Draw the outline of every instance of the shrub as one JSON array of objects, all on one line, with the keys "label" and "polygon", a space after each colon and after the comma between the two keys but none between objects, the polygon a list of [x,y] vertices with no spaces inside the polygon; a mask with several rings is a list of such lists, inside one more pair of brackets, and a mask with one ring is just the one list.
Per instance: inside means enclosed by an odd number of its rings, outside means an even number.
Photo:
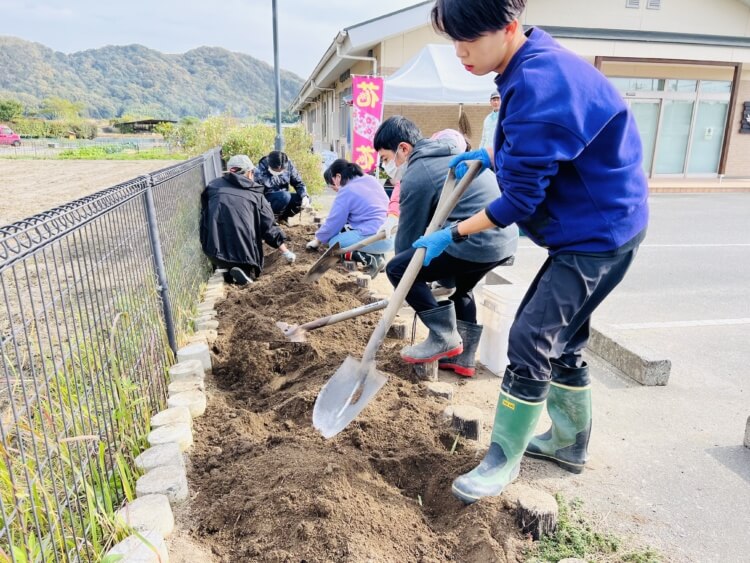
[{"label": "shrub", "polygon": [[[322,174],[320,156],[311,152],[312,140],[309,134],[300,126],[283,128],[282,133],[285,141],[284,150],[299,172],[308,188],[311,195],[321,194],[325,186]],[[256,163],[274,149],[275,133],[275,127],[267,125],[252,125],[232,129],[227,135],[221,150],[225,159],[236,154],[246,154]]]}]

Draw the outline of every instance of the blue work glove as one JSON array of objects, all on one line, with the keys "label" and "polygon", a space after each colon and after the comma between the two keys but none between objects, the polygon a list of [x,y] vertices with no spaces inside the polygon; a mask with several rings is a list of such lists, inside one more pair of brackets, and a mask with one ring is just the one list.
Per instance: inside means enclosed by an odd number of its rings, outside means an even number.
[{"label": "blue work glove", "polygon": [[485,169],[491,169],[492,165],[490,156],[486,149],[480,147],[480,149],[460,154],[452,158],[449,163],[450,168],[455,168],[455,176],[458,181],[467,173],[468,165],[463,161],[473,160],[477,160],[481,162],[482,166],[480,172]]},{"label": "blue work glove", "polygon": [[441,254],[452,243],[452,237],[450,227],[448,227],[425,236],[422,236],[411,245],[415,248],[426,248],[426,253],[423,262],[423,266],[428,266],[432,260]]}]

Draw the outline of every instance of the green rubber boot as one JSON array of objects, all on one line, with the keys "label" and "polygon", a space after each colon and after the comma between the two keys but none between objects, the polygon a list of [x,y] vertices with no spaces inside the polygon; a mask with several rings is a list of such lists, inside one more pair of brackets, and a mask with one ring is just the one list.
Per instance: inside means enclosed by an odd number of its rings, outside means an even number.
[{"label": "green rubber boot", "polygon": [[490,447],[479,466],[454,480],[452,486],[452,493],[464,503],[470,504],[484,497],[500,495],[506,486],[518,476],[521,458],[537,424],[549,387],[550,382],[519,377],[507,367],[497,406]]},{"label": "green rubber boot", "polygon": [[531,457],[550,460],[569,472],[578,474],[583,471],[587,458],[587,451],[592,425],[592,410],[590,380],[587,366],[585,362],[581,368],[571,368],[553,360],[552,365],[552,381],[547,403],[548,413],[552,421],[552,426],[547,432],[532,439],[526,449],[526,455]]}]

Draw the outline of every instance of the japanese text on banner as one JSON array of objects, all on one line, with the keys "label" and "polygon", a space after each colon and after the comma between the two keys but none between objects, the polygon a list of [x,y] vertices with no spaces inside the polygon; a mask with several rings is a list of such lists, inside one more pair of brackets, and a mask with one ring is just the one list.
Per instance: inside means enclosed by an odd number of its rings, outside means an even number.
[{"label": "japanese text on banner", "polygon": [[352,160],[360,166],[365,173],[372,172],[376,166],[377,154],[373,146],[373,141],[375,133],[382,121],[384,101],[384,81],[382,77],[366,76],[352,76],[352,85],[353,136],[352,143]]}]

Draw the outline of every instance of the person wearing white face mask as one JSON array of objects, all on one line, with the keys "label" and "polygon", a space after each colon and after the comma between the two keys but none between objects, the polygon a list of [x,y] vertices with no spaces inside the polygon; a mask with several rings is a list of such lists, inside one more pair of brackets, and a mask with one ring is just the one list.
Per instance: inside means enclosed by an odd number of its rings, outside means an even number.
[{"label": "person wearing white face mask", "polygon": [[[256,169],[255,180],[265,187],[264,195],[271,205],[274,214],[278,219],[279,223],[286,224],[289,218],[298,214],[300,210],[310,206],[310,199],[307,193],[306,186],[299,173],[286,154],[280,151],[272,151],[268,156],[261,158]],[[294,189],[295,193],[290,193],[290,186]]]},{"label": "person wearing white face mask", "polygon": [[[424,363],[439,360],[441,367],[470,378],[475,373],[475,357],[483,327],[477,323],[476,308],[472,290],[485,274],[512,256],[517,247],[518,231],[514,228],[495,228],[467,240],[455,240],[440,257],[421,269],[406,298],[407,303],[412,307],[429,330],[427,341],[402,349],[401,356],[407,363]],[[437,207],[451,159],[462,152],[454,139],[424,139],[416,124],[402,116],[393,116],[383,122],[376,132],[373,143],[383,163],[384,169],[400,180],[398,231],[395,238],[395,257],[387,264],[386,273],[394,288],[399,282],[416,250],[411,246],[425,231]],[[497,185],[492,173],[482,173],[476,177],[448,217],[448,224],[470,217],[482,209],[497,197]],[[430,292],[429,282],[438,281],[450,283],[456,288],[449,301],[438,303]]]}]

